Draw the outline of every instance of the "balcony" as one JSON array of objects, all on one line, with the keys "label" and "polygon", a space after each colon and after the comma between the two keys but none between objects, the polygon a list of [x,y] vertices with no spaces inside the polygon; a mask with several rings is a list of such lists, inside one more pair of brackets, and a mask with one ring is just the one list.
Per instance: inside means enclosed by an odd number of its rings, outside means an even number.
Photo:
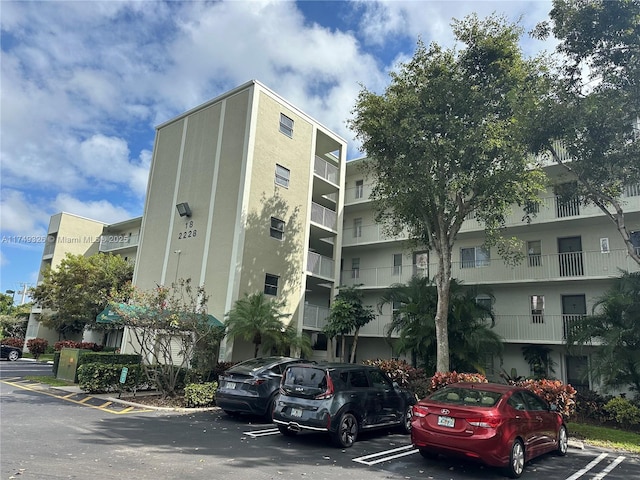
[{"label": "balcony", "polygon": [[[602,211],[594,205],[583,205],[576,199],[564,200],[554,195],[546,195],[541,198],[535,215],[527,219],[523,208],[514,205],[511,212],[505,215],[505,225],[508,227],[525,226],[529,220],[532,224],[538,224],[557,221],[569,218],[577,218],[599,216],[603,215]],[[640,212],[640,185],[632,185],[626,187],[620,200],[626,213],[633,212]],[[353,187],[345,189],[345,206],[361,204],[369,201],[369,196],[372,190],[371,184],[366,184],[361,187]],[[461,228],[461,232],[482,230],[484,226],[471,217],[464,221]],[[380,232],[376,238],[372,229],[371,238],[361,241],[382,241],[387,240]],[[376,227],[373,225],[362,228]]]},{"label": "balcony", "polygon": [[[513,267],[507,265],[499,258],[491,258],[486,266],[477,266],[473,263],[470,268],[468,262],[452,262],[452,277],[462,281],[467,284],[486,284],[565,280],[569,278],[580,279],[606,278],[619,276],[619,269],[631,272],[640,270],[638,264],[630,258],[626,250],[612,250],[608,253],[594,252],[577,252],[543,255],[533,255],[524,259],[521,263]],[[361,268],[354,270],[342,270],[341,275],[341,284],[349,286],[361,285],[366,288],[386,288],[395,283],[406,283],[417,270],[415,265],[404,265],[400,267]],[[419,271],[422,275],[433,276],[437,270],[437,264],[433,260],[427,269]]]},{"label": "balcony", "polygon": [[311,221],[315,223],[323,226],[333,231],[337,230],[336,229],[336,223],[337,217],[336,212],[328,208],[322,206],[316,203],[312,203],[311,214]]},{"label": "balcony", "polygon": [[553,315],[548,315],[498,315],[496,318],[496,323],[493,331],[502,337],[505,342],[510,343],[536,343],[565,344],[567,335],[573,324],[582,318],[582,315],[569,314]]},{"label": "balcony", "polygon": [[309,304],[304,304],[303,323],[303,327],[321,330],[327,325],[330,312],[330,308]]},{"label": "balcony", "polygon": [[120,249],[137,247],[139,243],[139,234],[133,235],[104,234],[100,238],[99,252],[108,252]]},{"label": "balcony", "polygon": [[321,157],[315,156],[314,165],[314,174],[330,182],[335,185],[338,185],[339,181],[339,171],[338,167],[323,159]]},{"label": "balcony", "polygon": [[384,231],[384,227],[379,224],[373,224],[369,225],[365,225],[354,228],[343,228],[343,238],[342,243],[343,247],[359,245],[371,243],[399,241],[405,240],[409,237],[406,232],[394,236],[390,236]]},{"label": "balcony", "polygon": [[307,272],[309,272],[316,276],[320,276],[333,281],[335,268],[335,263],[333,259],[326,257],[314,252],[309,252],[307,262]]}]

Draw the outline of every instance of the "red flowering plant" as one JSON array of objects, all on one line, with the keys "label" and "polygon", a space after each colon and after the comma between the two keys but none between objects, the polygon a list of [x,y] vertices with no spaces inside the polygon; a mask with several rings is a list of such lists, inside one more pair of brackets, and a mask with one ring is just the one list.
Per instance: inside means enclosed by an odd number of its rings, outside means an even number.
[{"label": "red flowering plant", "polygon": [[555,404],[559,413],[566,419],[575,414],[576,406],[576,390],[569,384],[565,384],[559,380],[539,379],[528,379],[519,382],[515,382],[514,385],[525,388],[533,392],[545,400],[550,404]]},{"label": "red flowering plant", "polygon": [[431,377],[430,388],[430,392],[433,392],[445,386],[453,383],[462,382],[484,383],[488,383],[487,379],[484,375],[477,373],[459,373],[454,371],[452,372],[438,372]]}]

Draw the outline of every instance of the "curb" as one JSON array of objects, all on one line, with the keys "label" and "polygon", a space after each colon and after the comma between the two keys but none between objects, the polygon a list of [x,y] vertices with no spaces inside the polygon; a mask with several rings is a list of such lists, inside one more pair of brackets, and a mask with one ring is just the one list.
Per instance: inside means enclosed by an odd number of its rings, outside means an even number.
[{"label": "curb", "polygon": [[150,405],[139,403],[132,402],[127,400],[120,399],[115,397],[105,397],[106,400],[113,402],[135,407],[146,409],[164,411],[172,411],[184,413],[197,412],[203,412],[219,410],[221,408],[216,406],[212,407],[200,407],[196,408],[176,407],[163,407]]}]

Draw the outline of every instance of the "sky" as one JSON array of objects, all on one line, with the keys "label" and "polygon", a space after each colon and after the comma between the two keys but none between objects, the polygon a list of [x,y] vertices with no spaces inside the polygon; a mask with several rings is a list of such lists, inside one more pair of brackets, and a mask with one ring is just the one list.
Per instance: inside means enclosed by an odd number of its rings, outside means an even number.
[{"label": "sky", "polygon": [[[389,81],[389,73],[412,57],[419,39],[451,49],[455,46],[450,22],[475,12],[481,19],[495,12],[529,31],[538,23],[547,19],[552,1],[497,0],[489,1],[266,1],[163,1],[149,0],[0,1],[0,107],[0,293],[36,285],[49,219],[55,213],[66,212],[107,223],[115,223],[142,215],[156,126],[237,86],[255,78],[343,138],[349,143],[348,160],[362,156],[353,134],[346,125],[361,87],[382,94]],[[553,50],[553,41],[542,42],[523,35],[521,48],[526,56]]]}]

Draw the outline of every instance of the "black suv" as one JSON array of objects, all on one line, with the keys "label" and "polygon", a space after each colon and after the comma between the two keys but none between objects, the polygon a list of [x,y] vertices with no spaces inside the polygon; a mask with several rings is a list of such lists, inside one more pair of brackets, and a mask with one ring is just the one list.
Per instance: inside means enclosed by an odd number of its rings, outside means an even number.
[{"label": "black suv", "polygon": [[219,386],[216,392],[216,405],[223,409],[228,415],[235,416],[241,413],[245,413],[263,416],[267,421],[271,421],[274,400],[279,388],[283,372],[288,365],[297,362],[309,362],[298,358],[275,356],[273,357],[253,358],[234,365],[223,373],[219,378]]},{"label": "black suv", "polygon": [[353,364],[335,363],[322,363],[318,364],[297,364],[288,366],[283,375],[273,414],[273,421],[283,435],[292,436],[302,431],[328,432],[335,445],[344,448],[352,446],[356,439],[359,431],[388,427],[400,427],[405,433],[409,433],[411,428],[412,405],[416,403],[415,395],[393,383],[385,373],[377,367]]}]

